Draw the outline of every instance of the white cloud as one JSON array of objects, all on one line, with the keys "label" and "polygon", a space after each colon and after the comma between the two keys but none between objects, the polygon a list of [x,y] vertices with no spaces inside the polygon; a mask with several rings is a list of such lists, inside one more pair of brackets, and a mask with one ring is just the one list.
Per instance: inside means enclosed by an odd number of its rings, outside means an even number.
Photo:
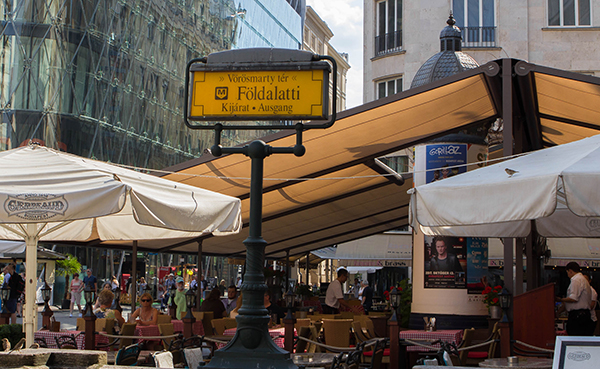
[{"label": "white cloud", "polygon": [[344,52],[349,54],[349,61],[351,68],[347,76],[347,108],[355,107],[362,104],[363,82],[363,0],[307,0],[307,5],[311,6],[317,13],[323,21],[325,21],[334,34],[330,42],[337,51],[341,53]]}]

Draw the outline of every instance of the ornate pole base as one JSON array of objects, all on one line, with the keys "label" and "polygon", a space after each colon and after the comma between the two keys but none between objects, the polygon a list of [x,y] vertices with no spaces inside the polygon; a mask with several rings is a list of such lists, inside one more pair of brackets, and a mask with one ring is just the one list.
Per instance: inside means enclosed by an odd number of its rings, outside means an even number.
[{"label": "ornate pole base", "polygon": [[292,369],[299,368],[293,363],[289,353],[275,344],[268,331],[268,323],[270,319],[268,316],[240,316],[236,318],[238,322],[238,326],[235,336],[229,344],[222,349],[215,351],[213,358],[204,368],[248,368],[259,369],[263,368]]}]

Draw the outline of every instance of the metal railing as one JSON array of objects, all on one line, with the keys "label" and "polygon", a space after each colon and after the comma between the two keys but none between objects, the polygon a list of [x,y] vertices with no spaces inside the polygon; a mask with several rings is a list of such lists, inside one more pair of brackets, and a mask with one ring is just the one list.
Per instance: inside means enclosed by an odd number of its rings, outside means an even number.
[{"label": "metal railing", "polygon": [[461,27],[462,35],[462,47],[471,48],[479,48],[496,47],[496,27]]},{"label": "metal railing", "polygon": [[375,36],[375,56],[379,56],[388,53],[402,50],[402,31],[394,31],[396,32],[387,33],[382,36]]}]

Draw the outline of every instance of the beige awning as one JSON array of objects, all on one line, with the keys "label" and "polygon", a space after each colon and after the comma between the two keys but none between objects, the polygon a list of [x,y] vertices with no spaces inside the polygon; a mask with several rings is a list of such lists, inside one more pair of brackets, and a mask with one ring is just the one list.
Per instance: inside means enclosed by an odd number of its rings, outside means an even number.
[{"label": "beige awning", "polygon": [[[306,153],[303,157],[275,154],[265,159],[262,235],[267,242],[266,257],[284,258],[288,249],[291,256],[396,229],[408,224],[408,191],[412,186],[411,176],[393,176],[374,159],[422,142],[499,118],[507,111],[502,103],[502,67],[507,62],[514,67],[512,92],[515,141],[516,152],[532,150],[573,141],[600,132],[600,78],[529,64],[519,60],[502,59],[450,77],[342,112],[333,126],[326,130],[310,130],[303,133]],[[246,250],[242,242],[247,236],[249,202],[250,160],[243,155],[235,154],[215,158],[209,155],[166,169],[178,173],[165,175],[168,179],[239,197],[242,201],[244,227],[240,234],[226,237],[205,237],[159,244],[139,242],[138,249],[170,252],[197,252],[197,241],[202,241],[203,252],[208,255],[242,256]],[[263,138],[273,147],[292,147],[296,139],[292,131]]]}]

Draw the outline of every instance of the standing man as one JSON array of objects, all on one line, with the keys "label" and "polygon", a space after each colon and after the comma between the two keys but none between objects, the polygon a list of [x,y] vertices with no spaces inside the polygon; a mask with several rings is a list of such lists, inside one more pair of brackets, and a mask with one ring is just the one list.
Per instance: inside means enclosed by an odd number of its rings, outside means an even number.
[{"label": "standing man", "polygon": [[175,285],[174,275],[175,274],[171,273],[165,278],[165,280],[163,284],[163,293],[161,297],[161,309],[165,309],[167,308],[169,303],[170,291],[173,285]]},{"label": "standing man", "polygon": [[567,333],[570,336],[590,336],[593,332],[591,328],[594,323],[591,318],[590,308],[591,304],[591,288],[585,277],[581,274],[579,265],[575,262],[569,262],[566,266],[567,274],[571,280],[570,284],[567,290],[567,297],[564,298],[556,297],[556,301],[563,302],[568,312]]},{"label": "standing man", "polygon": [[88,268],[86,272],[86,277],[84,277],[83,282],[84,282],[84,286],[87,287],[89,286],[93,291],[97,291],[97,279],[96,277],[92,275],[92,269]]},{"label": "standing man", "polygon": [[598,295],[596,291],[591,285],[591,277],[587,274],[584,275],[584,276],[586,280],[590,285],[591,291],[591,301],[590,308],[591,318],[593,322],[592,328],[590,328],[591,332],[590,336],[591,335],[594,335],[597,324],[596,306],[598,301]]},{"label": "standing man", "polygon": [[227,297],[222,299],[222,302],[226,310],[226,316],[229,316],[230,312],[234,309],[236,308],[237,298],[237,289],[234,285],[230,285],[228,288],[227,293],[228,293]]},{"label": "standing man", "polygon": [[172,300],[173,298],[176,305],[176,315],[177,319],[181,319],[185,314],[183,314],[187,312],[187,308],[185,295],[187,291],[185,290],[184,281],[183,277],[177,276],[176,283],[177,289],[174,296],[170,296]]},{"label": "standing man", "polygon": [[337,279],[330,283],[326,293],[325,303],[328,308],[329,312],[324,313],[331,313],[338,314],[340,306],[351,307],[348,303],[344,298],[342,284],[346,282],[348,278],[348,272],[345,268],[340,268],[337,273]]},{"label": "standing man", "polygon": [[16,265],[12,262],[6,267],[9,275],[5,274],[5,283],[10,289],[9,299],[7,301],[6,306],[7,310],[11,313],[11,324],[16,324],[17,310],[18,301],[21,295],[24,291],[25,282],[22,278],[16,271]]},{"label": "standing man", "polygon": [[373,292],[372,288],[369,286],[369,282],[365,279],[362,283],[363,290],[362,295],[362,304],[365,311],[365,313],[369,312],[372,306]]}]

